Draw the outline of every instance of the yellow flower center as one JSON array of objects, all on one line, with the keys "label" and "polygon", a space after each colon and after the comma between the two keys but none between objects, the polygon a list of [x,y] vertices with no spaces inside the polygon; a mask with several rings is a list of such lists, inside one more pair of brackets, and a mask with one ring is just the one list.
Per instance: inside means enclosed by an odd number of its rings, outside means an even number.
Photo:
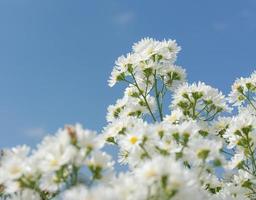
[{"label": "yellow flower center", "polygon": [[52,161],[50,162],[51,166],[57,166],[58,165],[58,161],[56,159],[52,159],[54,160],[50,160]]},{"label": "yellow flower center", "polygon": [[147,171],[146,172],[146,177],[152,177],[157,176],[157,174],[155,170],[151,169]]},{"label": "yellow flower center", "polygon": [[153,48],[149,48],[147,51],[147,54],[150,55],[153,53]]},{"label": "yellow flower center", "polygon": [[12,166],[10,169],[10,173],[14,175],[20,173],[21,171],[20,167],[16,166]]},{"label": "yellow flower center", "polygon": [[131,144],[135,144],[138,140],[139,139],[135,136],[132,136],[130,139]]}]

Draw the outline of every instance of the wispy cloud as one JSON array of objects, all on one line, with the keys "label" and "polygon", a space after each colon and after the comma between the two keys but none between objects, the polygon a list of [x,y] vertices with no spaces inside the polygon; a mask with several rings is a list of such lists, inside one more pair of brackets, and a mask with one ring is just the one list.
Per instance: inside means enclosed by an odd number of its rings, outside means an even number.
[{"label": "wispy cloud", "polygon": [[136,16],[134,12],[132,11],[127,11],[123,12],[116,14],[113,18],[114,23],[118,25],[123,26],[130,24],[134,21]]},{"label": "wispy cloud", "polygon": [[240,16],[244,19],[250,19],[255,17],[255,13],[252,11],[248,9],[244,9],[240,12]]},{"label": "wispy cloud", "polygon": [[249,8],[246,8],[242,9],[238,12],[228,18],[222,20],[216,21],[212,23],[212,29],[215,31],[219,32],[223,32],[229,30],[241,29],[254,30],[256,29],[255,18],[256,20],[256,14],[253,9]]},{"label": "wispy cloud", "polygon": [[228,24],[227,22],[221,21],[217,21],[219,22],[215,22],[212,24],[212,28],[216,31],[221,32],[227,30],[229,25]]},{"label": "wispy cloud", "polygon": [[241,18],[244,25],[252,29],[255,29],[256,27],[255,21],[256,17],[255,11],[251,9],[243,9],[240,13],[240,18]]},{"label": "wispy cloud", "polygon": [[26,136],[33,138],[40,138],[47,134],[47,132],[44,128],[38,127],[34,128],[30,128],[25,130],[24,133]]}]

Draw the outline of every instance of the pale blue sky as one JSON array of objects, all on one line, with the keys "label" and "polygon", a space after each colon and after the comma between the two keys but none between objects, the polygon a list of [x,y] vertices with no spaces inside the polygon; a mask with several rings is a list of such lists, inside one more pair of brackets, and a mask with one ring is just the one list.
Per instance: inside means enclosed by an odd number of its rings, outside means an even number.
[{"label": "pale blue sky", "polygon": [[88,128],[100,131],[106,123],[105,118],[107,106],[113,102],[122,95],[122,87],[118,86],[112,89],[107,86],[107,80],[115,60],[120,55],[128,52],[132,44],[144,37],[153,37],[157,39],[171,38],[176,40],[183,47],[177,63],[187,68],[189,82],[201,80],[218,88],[228,93],[231,84],[237,76],[248,76],[255,69],[256,61],[255,49],[256,45],[256,0],[198,0],[194,1],[186,0],[147,0],[133,1],[109,0],[0,0],[0,7],[0,148],[24,143],[34,145],[47,133],[52,133],[65,124],[79,122]]}]

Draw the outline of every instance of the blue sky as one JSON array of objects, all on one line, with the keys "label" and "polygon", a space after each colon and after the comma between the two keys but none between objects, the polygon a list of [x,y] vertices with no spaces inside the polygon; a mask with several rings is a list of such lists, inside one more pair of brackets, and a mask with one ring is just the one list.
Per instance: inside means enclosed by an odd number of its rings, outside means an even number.
[{"label": "blue sky", "polygon": [[0,7],[0,148],[24,143],[34,145],[47,133],[52,133],[65,124],[80,122],[87,128],[100,131],[105,124],[106,107],[122,95],[122,85],[110,89],[107,85],[107,80],[115,60],[120,55],[129,52],[132,44],[142,38],[147,36],[159,39],[170,38],[175,39],[182,47],[177,63],[187,68],[189,82],[201,80],[228,93],[230,86],[236,77],[249,75],[255,69],[256,61],[255,49],[256,45],[256,0],[199,0],[195,1],[183,0],[160,0],[156,1],[148,0],[132,1],[110,0],[0,0]]}]

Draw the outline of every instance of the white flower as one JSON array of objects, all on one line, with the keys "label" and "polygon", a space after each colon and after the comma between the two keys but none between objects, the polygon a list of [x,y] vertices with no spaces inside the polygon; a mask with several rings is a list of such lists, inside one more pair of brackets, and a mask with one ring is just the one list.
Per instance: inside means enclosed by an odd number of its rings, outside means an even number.
[{"label": "white flower", "polygon": [[17,193],[10,196],[11,197],[7,199],[9,200],[41,200],[41,199],[40,195],[31,189],[26,189],[24,190],[23,190]]},{"label": "white flower", "polygon": [[3,185],[5,188],[6,193],[7,193],[11,194],[20,190],[20,184],[18,180],[26,173],[29,167],[27,162],[28,160],[28,155],[30,150],[29,147],[25,146],[19,146],[15,148],[13,148],[9,150],[4,150],[3,155],[0,161],[0,185]]},{"label": "white flower", "polygon": [[91,172],[92,174],[92,180],[100,180],[102,185],[104,183],[109,183],[113,177],[114,176],[113,169],[114,162],[112,161],[111,156],[105,153],[106,152],[95,151],[91,154],[90,158],[87,159],[86,164]]},{"label": "white flower", "polygon": [[256,72],[253,72],[250,77],[246,78],[240,77],[242,78],[237,79],[232,86],[232,89],[229,95],[229,102],[233,104],[235,106],[239,106],[243,104],[246,100],[250,105],[250,106],[254,107],[254,112],[255,110],[255,95],[254,97],[256,90]]},{"label": "white flower", "polygon": [[60,199],[67,200],[83,200],[87,199],[88,194],[89,196],[89,192],[88,189],[84,186],[80,185],[78,186],[66,191],[62,194],[62,198]]},{"label": "white flower", "polygon": [[120,56],[115,63],[116,65],[111,73],[110,78],[108,82],[110,87],[114,86],[118,81],[124,81],[129,82],[128,77],[131,77],[132,82],[136,82],[140,84],[147,79],[147,84],[149,84],[151,88],[153,81],[153,74],[156,72],[157,77],[165,76],[167,86],[171,89],[175,88],[181,83],[185,80],[186,76],[185,70],[180,67],[172,65],[176,61],[177,55],[181,48],[177,44],[175,40],[169,40],[157,41],[153,39],[149,38],[145,38],[133,45],[133,52],[129,53],[125,56]]},{"label": "white flower", "polygon": [[111,122],[108,126],[104,128],[103,133],[105,140],[112,139],[113,139],[117,140],[121,135],[126,134],[127,130],[131,127],[138,127],[145,126],[145,121],[144,123],[142,119],[135,117],[128,116],[126,117],[120,118]]},{"label": "white flower", "polygon": [[87,165],[101,168],[102,170],[107,169],[107,168],[112,169],[114,163],[111,159],[111,156],[110,156],[104,152],[96,151],[95,152],[94,151],[89,159],[88,158]]},{"label": "white flower", "polygon": [[119,118],[119,117],[125,106],[127,101],[127,97],[120,99],[118,99],[115,105],[110,105],[107,110],[108,110],[107,116],[106,118],[108,122],[114,121],[115,119]]},{"label": "white flower", "polygon": [[183,113],[180,109],[175,109],[177,110],[173,110],[171,113],[171,115],[166,115],[164,119],[164,122],[174,123],[184,120],[186,118]]},{"label": "white flower", "polygon": [[179,87],[182,84],[186,81],[186,77],[187,77],[185,69],[182,68],[182,67],[174,65],[167,63],[165,64],[164,64],[160,73],[161,74],[164,76],[164,80],[166,85],[169,89],[173,91]]},{"label": "white flower", "polygon": [[42,172],[47,172],[56,171],[60,169],[61,167],[70,163],[73,162],[75,156],[77,152],[76,148],[72,145],[70,144],[64,145],[60,143],[57,142],[59,141],[51,141],[53,142],[47,144],[47,146],[41,147],[37,153],[37,156],[42,159],[40,159],[39,164],[39,168],[40,168]]},{"label": "white flower", "polygon": [[240,134],[244,134],[243,128],[249,128],[249,136],[255,143],[256,139],[255,133],[256,123],[256,117],[252,115],[248,114],[248,112],[242,112],[237,116],[232,118],[232,119],[230,122],[229,128],[228,128],[223,136],[224,138],[228,140],[229,144],[228,143],[228,148],[232,148],[236,146],[241,138],[243,136]]},{"label": "white flower", "polygon": [[188,143],[188,148],[186,148],[184,153],[187,159],[196,164],[199,164],[206,161],[207,162],[213,161],[220,158],[220,153],[219,153],[223,146],[221,141],[211,140],[204,138],[197,138],[193,137],[195,138],[190,139]]},{"label": "white flower", "polygon": [[122,79],[122,72],[115,68],[114,68],[112,72],[111,73],[110,79],[108,81],[108,85],[111,87],[113,87],[119,79]]},{"label": "white flower", "polygon": [[245,157],[243,153],[237,153],[232,157],[230,162],[228,162],[227,168],[233,170],[231,169],[235,169],[244,159],[245,161]]},{"label": "white flower", "polygon": [[[107,122],[111,122],[119,118],[124,118],[130,116],[140,117],[144,114],[148,114],[151,112],[149,111],[154,112],[156,109],[156,103],[155,98],[149,95],[145,96],[145,99],[141,99],[139,96],[140,94],[136,87],[130,85],[125,91],[124,93],[124,97],[122,99],[118,99],[116,103],[116,105],[111,105],[108,107]],[[149,110],[150,107],[150,111]]]},{"label": "white flower", "polygon": [[53,193],[58,191],[64,184],[55,173],[47,173],[45,174],[41,177],[39,186],[42,191],[46,191],[51,192]]},{"label": "white flower", "polygon": [[169,60],[167,61],[174,62],[176,59],[176,55],[180,50],[181,49],[177,44],[175,40],[165,40],[160,42],[150,38],[145,38],[143,39],[137,43],[134,44],[133,47],[134,52],[138,54],[144,59],[146,60],[150,58],[151,56],[156,55],[160,55],[165,60]]},{"label": "white flower", "polygon": [[113,188],[109,187],[102,186],[98,186],[92,189],[89,189],[82,185],[77,185],[79,186],[74,187],[69,190],[65,191],[61,196],[61,199],[64,200],[103,200],[101,199],[108,200],[119,200],[123,198],[121,195],[119,197],[116,191]]},{"label": "white flower", "polygon": [[204,83],[200,82],[197,84],[193,83],[195,84],[190,85],[186,83],[185,83],[178,88],[175,92],[172,103],[169,108],[176,109],[181,109],[185,115],[186,115],[193,118],[194,119],[198,118],[201,119],[202,115],[204,116],[203,120],[210,120],[214,119],[215,115],[221,112],[222,111],[230,111],[230,108],[228,106],[224,95],[216,89],[204,84]]},{"label": "white flower", "polygon": [[152,196],[156,195],[163,198],[166,198],[165,194],[166,190],[170,192],[175,191],[173,195],[173,199],[192,199],[187,195],[193,193],[195,199],[202,199],[202,200],[206,198],[206,194],[201,190],[200,186],[195,177],[179,163],[175,161],[169,157],[156,157],[151,161],[146,162],[142,167],[135,169],[135,176],[137,180],[141,180],[143,184],[147,186],[146,188],[151,187],[151,190],[148,191],[148,195]]},{"label": "white flower", "polygon": [[139,53],[145,51],[147,51],[145,50],[150,48],[150,47],[155,45],[156,41],[154,39],[150,38],[144,38],[139,41],[140,42],[134,43],[134,44],[132,48],[135,53]]},{"label": "white flower", "polygon": [[218,119],[217,120],[213,122],[212,128],[213,130],[216,134],[216,135],[220,134],[222,136],[225,132],[228,127],[229,127],[231,119],[230,117],[218,117]]},{"label": "white flower", "polygon": [[91,131],[83,128],[80,124],[76,124],[76,126],[74,126],[74,130],[76,135],[77,143],[78,146],[83,149],[91,150],[95,150],[103,148],[104,142],[101,136],[98,136],[96,132],[95,131]]},{"label": "white flower", "polygon": [[120,56],[115,63],[116,65],[111,73],[111,74],[110,78],[108,82],[110,87],[113,87],[116,83],[118,81],[124,80],[125,76],[129,76],[130,74],[128,71],[129,68],[132,68],[134,71],[136,67],[138,62],[139,62],[139,58],[138,55],[134,54],[131,54],[129,53],[125,56]]}]

